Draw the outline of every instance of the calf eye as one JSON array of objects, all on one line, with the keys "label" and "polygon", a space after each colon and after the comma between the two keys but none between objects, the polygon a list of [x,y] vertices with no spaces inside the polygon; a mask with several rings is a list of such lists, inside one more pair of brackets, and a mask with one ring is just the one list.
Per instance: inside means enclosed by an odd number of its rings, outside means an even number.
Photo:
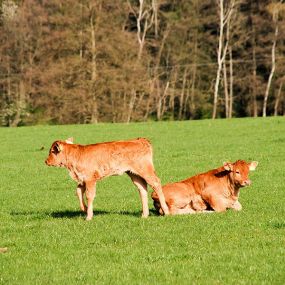
[{"label": "calf eye", "polygon": [[240,171],[236,171],[236,174],[240,174]]}]

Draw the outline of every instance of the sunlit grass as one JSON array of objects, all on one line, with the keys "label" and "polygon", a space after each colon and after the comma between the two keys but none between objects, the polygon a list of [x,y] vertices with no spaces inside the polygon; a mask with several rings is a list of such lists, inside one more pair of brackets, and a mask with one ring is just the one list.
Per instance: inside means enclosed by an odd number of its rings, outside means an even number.
[{"label": "sunlit grass", "polygon": [[[0,129],[1,172],[0,177],[0,247],[8,247],[8,252],[0,254],[0,284],[285,284],[285,212],[284,201],[285,137],[285,118],[254,119],[215,120],[153,123],[81,125],[71,126],[43,126],[12,129]],[[154,161],[157,172],[163,182],[176,181],[221,165],[223,161],[242,159],[260,161],[257,170],[251,173],[252,186],[242,189],[240,199],[244,210],[238,213],[233,211],[219,214],[165,217],[158,217],[152,210],[149,219],[140,219],[141,205],[137,191],[127,176],[111,177],[98,183],[94,217],[90,223],[84,220],[85,215],[80,213],[75,193],[75,184],[64,169],[49,168],[43,163],[53,140],[66,138],[74,136],[75,142],[84,144],[112,140],[145,137],[151,139],[154,149]],[[149,207],[153,209],[152,202],[149,198]]]}]

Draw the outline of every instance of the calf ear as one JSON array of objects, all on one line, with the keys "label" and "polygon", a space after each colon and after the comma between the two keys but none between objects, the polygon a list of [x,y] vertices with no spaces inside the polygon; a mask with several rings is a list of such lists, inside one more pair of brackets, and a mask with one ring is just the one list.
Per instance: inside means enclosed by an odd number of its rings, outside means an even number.
[{"label": "calf ear", "polygon": [[233,165],[229,162],[224,162],[223,165],[224,169],[228,171],[232,171],[233,169]]},{"label": "calf ear", "polygon": [[58,154],[59,153],[63,150],[63,148],[62,144],[58,143],[57,142],[54,146],[54,148]]},{"label": "calf ear", "polygon": [[249,169],[250,171],[254,171],[256,168],[258,164],[258,162],[257,161],[253,161],[249,163],[248,162]]},{"label": "calf ear", "polygon": [[67,139],[64,141],[69,144],[73,144],[73,137],[71,137]]}]

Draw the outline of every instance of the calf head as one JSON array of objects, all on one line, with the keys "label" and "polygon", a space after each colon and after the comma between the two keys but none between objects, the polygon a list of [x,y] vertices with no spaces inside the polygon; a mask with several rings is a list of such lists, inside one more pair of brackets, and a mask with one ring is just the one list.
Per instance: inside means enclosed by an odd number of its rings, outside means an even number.
[{"label": "calf head", "polygon": [[251,171],[255,170],[258,164],[259,163],[255,161],[247,163],[247,162],[243,160],[239,160],[233,163],[227,162],[226,161],[223,165],[225,170],[229,171],[229,173],[231,180],[237,188],[242,187],[250,185],[251,183],[248,176],[249,176],[249,171]]},{"label": "calf head", "polygon": [[66,148],[68,144],[72,144],[74,139],[70,138],[65,141],[55,141],[52,145],[50,149],[49,154],[45,162],[48,166],[51,166],[64,167],[66,163]]}]

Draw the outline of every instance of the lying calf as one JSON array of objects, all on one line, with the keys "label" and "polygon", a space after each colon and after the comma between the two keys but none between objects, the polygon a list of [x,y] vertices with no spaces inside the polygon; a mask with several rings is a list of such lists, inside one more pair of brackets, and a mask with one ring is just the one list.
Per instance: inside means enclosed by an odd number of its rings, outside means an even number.
[{"label": "lying calf", "polygon": [[[242,209],[242,207],[238,200],[240,189],[242,187],[250,185],[251,181],[249,180],[248,175],[250,170],[255,170],[259,162],[252,162],[248,163],[242,160],[239,160],[234,163],[227,162],[221,167],[189,178],[180,182],[172,183],[163,186],[163,191],[166,203],[168,205],[170,214],[187,214],[206,211],[209,209],[219,212],[225,211],[226,209],[231,208],[238,211]],[[162,211],[157,194],[153,192],[152,197],[156,209],[162,214]]]},{"label": "lying calf", "polygon": [[[45,162],[49,166],[55,166],[67,168],[72,179],[78,183],[77,189],[77,193],[80,203],[80,207],[83,211],[87,211],[87,220],[91,220],[93,216],[93,203],[96,193],[96,182],[105,177],[115,175],[120,175],[126,172],[137,187],[139,191],[143,209],[142,217],[147,217],[149,214],[147,192],[147,183],[151,186],[156,193],[162,209],[161,212],[168,214],[168,208],[167,208],[159,179],[155,173],[152,155],[152,147],[148,140],[142,138],[126,141],[117,141],[86,145],[73,144],[73,139],[69,139],[65,141],[55,141],[50,148],[49,155]],[[87,208],[84,202],[84,193],[86,194],[87,202]]]}]

